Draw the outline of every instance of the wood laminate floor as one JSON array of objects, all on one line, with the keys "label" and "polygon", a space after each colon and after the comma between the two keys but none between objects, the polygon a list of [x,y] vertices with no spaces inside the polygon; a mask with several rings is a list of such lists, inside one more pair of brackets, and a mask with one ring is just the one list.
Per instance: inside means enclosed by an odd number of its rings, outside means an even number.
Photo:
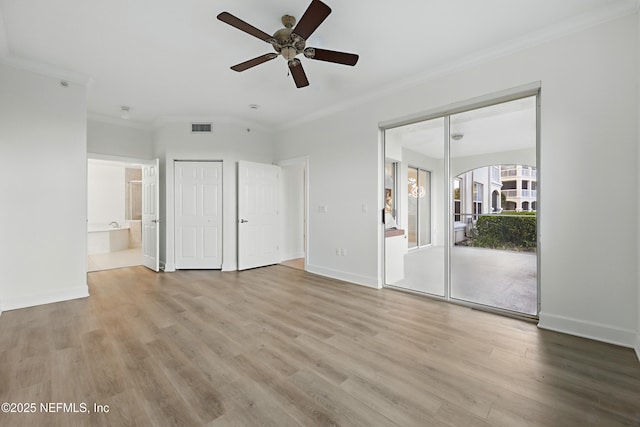
[{"label": "wood laminate floor", "polygon": [[[185,271],[158,275],[140,266],[89,274],[90,298],[6,312],[0,318],[0,402],[38,405],[35,413],[0,413],[0,426],[76,425],[283,426],[339,425],[350,426],[607,426],[640,425],[640,364],[632,350],[538,329],[533,324],[394,291],[368,289],[277,265],[243,272]],[[109,409],[109,413],[94,413],[94,403]],[[57,412],[43,412],[44,406]],[[74,408],[79,413],[63,413]]]},{"label": "wood laminate floor", "polygon": [[303,258],[295,258],[297,259],[286,260],[281,262],[280,264],[288,267],[295,268],[299,270],[305,270],[305,259]]}]

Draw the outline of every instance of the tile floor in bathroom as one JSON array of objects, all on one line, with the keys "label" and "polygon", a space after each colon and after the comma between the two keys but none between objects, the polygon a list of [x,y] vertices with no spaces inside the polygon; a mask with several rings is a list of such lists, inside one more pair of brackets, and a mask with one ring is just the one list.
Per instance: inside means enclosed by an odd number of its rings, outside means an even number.
[{"label": "tile floor in bathroom", "polygon": [[88,270],[89,272],[119,268],[137,266],[143,264],[143,257],[141,248],[136,248],[132,249],[129,249],[122,251],[100,254],[88,255]]}]

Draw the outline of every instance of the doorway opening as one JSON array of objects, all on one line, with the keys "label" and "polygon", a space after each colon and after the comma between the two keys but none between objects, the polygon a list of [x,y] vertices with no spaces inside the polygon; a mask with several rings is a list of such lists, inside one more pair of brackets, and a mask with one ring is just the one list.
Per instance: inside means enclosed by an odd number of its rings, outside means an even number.
[{"label": "doorway opening", "polygon": [[142,165],[130,162],[94,159],[88,159],[87,178],[87,232],[88,272],[143,265],[144,259],[142,249]]},{"label": "doorway opening", "polygon": [[279,162],[280,172],[280,207],[282,214],[280,218],[280,249],[281,265],[305,271],[307,264],[306,259],[307,249],[307,191],[308,187],[307,158],[303,157]]},{"label": "doorway opening", "polygon": [[537,317],[539,310],[537,219],[538,211],[538,87],[492,101],[488,99],[468,107],[459,106],[441,114],[384,128],[384,161],[385,233],[384,244],[385,286],[422,293],[458,303],[524,317]]}]

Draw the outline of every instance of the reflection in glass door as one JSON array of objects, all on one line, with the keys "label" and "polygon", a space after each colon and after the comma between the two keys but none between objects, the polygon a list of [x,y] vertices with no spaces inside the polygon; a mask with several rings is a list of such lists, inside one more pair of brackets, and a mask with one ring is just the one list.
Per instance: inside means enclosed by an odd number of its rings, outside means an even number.
[{"label": "reflection in glass door", "polygon": [[537,94],[521,98],[385,130],[385,157],[397,167],[395,181],[397,213],[395,222],[405,241],[395,247],[390,237],[385,238],[385,263],[392,259],[401,274],[386,278],[387,285],[426,293],[465,303],[536,317],[538,312],[537,198],[538,194],[537,135]]},{"label": "reflection in glass door", "polygon": [[408,188],[407,192],[408,218],[408,248],[422,247],[431,244],[431,172],[410,166],[408,169]]},{"label": "reflection in glass door", "polygon": [[[444,213],[447,178],[445,168],[444,118],[438,118],[399,128],[387,130],[385,134],[385,161],[387,165],[394,164],[396,172],[393,176],[389,166],[385,175],[385,198],[389,197],[390,188],[397,189],[396,205],[393,218],[385,223],[385,284],[438,296],[445,296],[445,247],[447,217]],[[395,177],[395,183],[389,182],[391,176]]]}]

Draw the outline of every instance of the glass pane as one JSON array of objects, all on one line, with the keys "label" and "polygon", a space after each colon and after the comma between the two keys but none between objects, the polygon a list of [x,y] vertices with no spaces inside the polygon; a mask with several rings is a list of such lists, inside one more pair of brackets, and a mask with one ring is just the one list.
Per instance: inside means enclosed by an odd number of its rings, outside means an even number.
[{"label": "glass pane", "polygon": [[396,195],[396,163],[392,162],[386,162],[385,167],[385,223],[387,228],[397,227]]},{"label": "glass pane", "polygon": [[409,167],[407,171],[408,181],[408,188],[407,192],[408,196],[408,220],[407,224],[408,238],[408,247],[412,248],[417,246],[418,228],[418,205],[417,200],[419,191],[418,190],[418,172],[416,168]]},{"label": "glass pane", "polygon": [[419,170],[419,176],[418,183],[419,181],[418,205],[419,223],[418,227],[419,231],[419,245],[424,246],[431,243],[431,202],[430,179],[430,173],[427,171]]},{"label": "glass pane", "polygon": [[537,315],[537,228],[535,211],[537,192],[533,190],[536,180],[536,98],[530,97],[451,116],[451,163],[452,187],[454,192],[451,221],[453,229],[451,251],[451,298],[531,315]]}]

